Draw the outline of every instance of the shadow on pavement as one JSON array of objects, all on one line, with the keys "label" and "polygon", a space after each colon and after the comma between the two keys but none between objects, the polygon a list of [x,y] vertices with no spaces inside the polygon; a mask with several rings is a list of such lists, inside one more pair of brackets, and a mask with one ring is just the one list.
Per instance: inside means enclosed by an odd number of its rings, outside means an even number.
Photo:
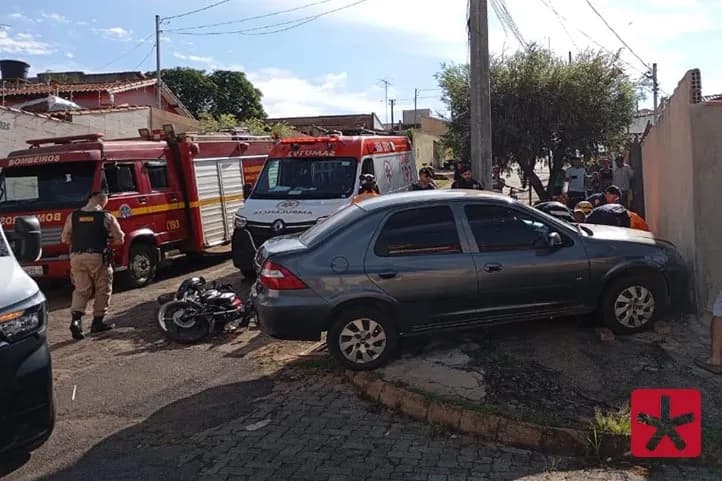
[{"label": "shadow on pavement", "polygon": [[[189,276],[196,271],[209,268],[220,264],[229,259],[229,255],[213,255],[187,260],[175,261],[166,267],[160,268],[154,283],[160,282],[180,276]],[[53,311],[70,308],[73,288],[69,279],[65,280],[52,280],[40,279],[38,283],[41,289],[45,294],[48,300],[48,307],[51,312]],[[122,279],[124,272],[116,272],[114,275],[114,282],[113,289],[115,294],[134,290],[125,286]]]}]

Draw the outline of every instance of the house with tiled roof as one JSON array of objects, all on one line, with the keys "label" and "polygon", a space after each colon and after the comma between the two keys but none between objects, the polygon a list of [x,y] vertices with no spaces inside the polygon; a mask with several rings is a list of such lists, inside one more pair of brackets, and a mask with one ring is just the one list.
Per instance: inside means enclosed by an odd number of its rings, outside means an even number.
[{"label": "house with tiled roof", "polygon": [[[105,138],[124,138],[137,136],[139,128],[161,129],[164,124],[174,124],[177,131],[196,131],[200,124],[171,90],[163,83],[140,72],[95,73],[73,72],[42,73],[33,78],[27,78],[27,64],[19,61],[0,61],[0,71],[2,78],[0,85],[0,155],[24,146],[25,141],[31,138],[101,132],[105,134]],[[162,108],[157,108],[157,97],[159,88]],[[62,122],[48,122],[48,118]]]}]

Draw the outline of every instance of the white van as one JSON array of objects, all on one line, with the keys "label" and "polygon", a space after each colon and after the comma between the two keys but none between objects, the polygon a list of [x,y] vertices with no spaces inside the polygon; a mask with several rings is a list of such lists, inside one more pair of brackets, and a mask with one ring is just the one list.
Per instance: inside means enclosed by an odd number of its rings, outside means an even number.
[{"label": "white van", "polygon": [[18,261],[35,262],[41,255],[41,242],[40,221],[35,217],[17,217],[15,221],[15,228],[12,241],[8,240],[0,225],[0,318],[0,383],[0,410],[3,420],[0,430],[0,456],[6,452],[26,452],[34,450],[48,439],[54,427],[55,414],[53,398],[51,363],[46,337],[47,323],[47,307],[45,297],[34,280],[23,270]]},{"label": "white van", "polygon": [[353,196],[359,192],[359,175],[369,173],[375,175],[380,194],[406,191],[419,179],[410,141],[406,136],[333,136],[284,139],[274,146],[252,191],[235,216],[232,245],[234,264],[247,277],[255,276],[254,255],[261,244],[271,237],[302,232],[350,202]]}]

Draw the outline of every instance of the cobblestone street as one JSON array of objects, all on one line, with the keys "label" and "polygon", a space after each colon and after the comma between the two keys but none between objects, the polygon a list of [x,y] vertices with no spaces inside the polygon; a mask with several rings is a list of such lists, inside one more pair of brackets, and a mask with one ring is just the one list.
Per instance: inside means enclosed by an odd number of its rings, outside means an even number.
[{"label": "cobblestone street", "polygon": [[[165,273],[159,282],[145,289],[117,292],[112,313],[119,327],[110,333],[92,337],[80,343],[68,340],[66,289],[50,290],[51,312],[49,337],[54,361],[57,422],[53,437],[28,459],[15,460],[0,467],[0,477],[12,481],[43,479],[51,481],[114,480],[214,481],[273,480],[345,481],[368,480],[551,480],[719,480],[720,474],[694,468],[614,469],[581,467],[573,460],[484,443],[404,418],[361,399],[324,356],[297,357],[315,344],[273,341],[253,331],[231,338],[216,337],[204,344],[180,346],[166,342],[153,320],[156,295],[173,290],[193,267],[183,266]],[[239,284],[239,277],[229,262],[200,264],[197,274]]]}]

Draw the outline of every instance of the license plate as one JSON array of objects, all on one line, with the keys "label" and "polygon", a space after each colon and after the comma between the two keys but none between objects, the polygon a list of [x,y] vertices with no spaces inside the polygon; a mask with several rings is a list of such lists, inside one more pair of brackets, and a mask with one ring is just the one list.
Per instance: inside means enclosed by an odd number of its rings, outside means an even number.
[{"label": "license plate", "polygon": [[28,266],[24,267],[25,272],[32,277],[42,277],[44,273],[43,267],[41,266]]}]

